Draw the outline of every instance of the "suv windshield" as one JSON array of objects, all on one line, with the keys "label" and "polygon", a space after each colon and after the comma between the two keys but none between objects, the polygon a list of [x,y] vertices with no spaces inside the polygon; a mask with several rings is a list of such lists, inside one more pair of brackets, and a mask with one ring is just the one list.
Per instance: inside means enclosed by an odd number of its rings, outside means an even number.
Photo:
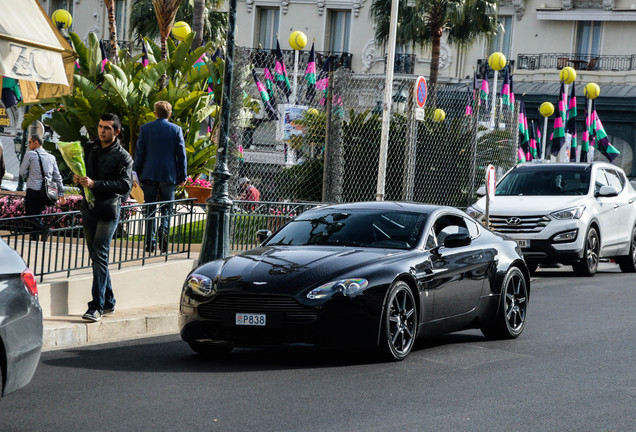
[{"label": "suv windshield", "polygon": [[532,169],[517,169],[512,171],[501,180],[496,189],[495,195],[507,196],[518,195],[557,195],[561,196],[570,195],[587,195],[590,185],[590,170],[585,167],[576,167],[565,169],[547,169],[543,166]]},{"label": "suv windshield", "polygon": [[428,215],[426,214],[403,212],[388,212],[380,213],[376,211],[346,210],[329,209],[309,212],[301,215],[289,223],[267,241],[267,245],[326,245],[380,248],[410,249],[415,246]]}]

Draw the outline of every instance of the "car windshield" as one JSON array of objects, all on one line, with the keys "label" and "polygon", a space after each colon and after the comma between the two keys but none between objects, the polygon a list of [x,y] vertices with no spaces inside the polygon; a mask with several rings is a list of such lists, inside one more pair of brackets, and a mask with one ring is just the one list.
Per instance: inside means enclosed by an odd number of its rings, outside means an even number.
[{"label": "car windshield", "polygon": [[536,195],[557,195],[561,196],[574,195],[587,195],[590,185],[590,170],[582,168],[578,169],[521,169],[513,170],[505,176],[497,186],[495,194],[499,196]]},{"label": "car windshield", "polygon": [[386,212],[355,210],[324,209],[305,213],[289,223],[267,241],[266,245],[329,245],[380,248],[411,249],[416,245],[428,214],[390,211]]}]

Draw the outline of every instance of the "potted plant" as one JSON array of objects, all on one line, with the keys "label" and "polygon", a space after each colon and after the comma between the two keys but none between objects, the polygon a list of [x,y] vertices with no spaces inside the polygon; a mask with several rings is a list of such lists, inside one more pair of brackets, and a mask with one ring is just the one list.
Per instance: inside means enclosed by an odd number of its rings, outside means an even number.
[{"label": "potted plant", "polygon": [[212,183],[204,179],[193,179],[192,177],[188,177],[184,188],[189,198],[195,198],[195,204],[205,204],[206,200],[211,196],[212,188]]}]

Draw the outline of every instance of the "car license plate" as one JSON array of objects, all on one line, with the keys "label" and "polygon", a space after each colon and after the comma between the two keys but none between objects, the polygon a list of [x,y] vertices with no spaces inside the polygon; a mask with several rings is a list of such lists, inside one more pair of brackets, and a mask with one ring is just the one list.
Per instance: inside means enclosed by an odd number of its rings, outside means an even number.
[{"label": "car license plate", "polygon": [[520,248],[529,248],[531,243],[530,240],[516,240],[517,243]]},{"label": "car license plate", "polygon": [[236,313],[235,324],[245,326],[266,326],[266,314],[242,313]]}]

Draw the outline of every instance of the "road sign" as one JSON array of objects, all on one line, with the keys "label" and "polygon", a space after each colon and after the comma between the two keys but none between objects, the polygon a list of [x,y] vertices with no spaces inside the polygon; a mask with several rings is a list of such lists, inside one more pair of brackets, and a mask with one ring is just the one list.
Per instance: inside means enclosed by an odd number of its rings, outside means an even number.
[{"label": "road sign", "polygon": [[425,78],[423,76],[419,76],[416,81],[416,87],[415,85],[416,93],[416,100],[418,108],[424,108],[426,102],[427,96],[427,86]]}]

